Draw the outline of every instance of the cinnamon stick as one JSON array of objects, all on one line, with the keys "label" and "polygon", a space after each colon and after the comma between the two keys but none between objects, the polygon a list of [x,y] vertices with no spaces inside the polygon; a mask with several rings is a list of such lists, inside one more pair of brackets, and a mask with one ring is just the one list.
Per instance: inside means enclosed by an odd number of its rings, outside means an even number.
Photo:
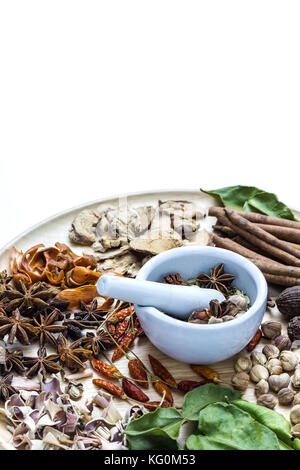
[{"label": "cinnamon stick", "polygon": [[276,225],[284,227],[288,227],[300,230],[300,222],[292,221],[287,219],[279,218],[272,216],[270,216],[253,212],[248,212],[239,210],[235,211],[240,215],[241,215],[248,220],[254,223],[265,224]]},{"label": "cinnamon stick", "polygon": [[300,243],[300,230],[293,228],[285,227],[276,225],[262,224],[257,224],[257,226],[269,233],[270,233],[280,239],[292,242],[299,243]]},{"label": "cinnamon stick", "polygon": [[278,239],[272,235],[247,220],[230,209],[225,209],[226,215],[230,222],[229,227],[233,228],[236,232],[244,238],[274,257],[283,261],[289,265],[296,266],[300,266],[300,252],[283,241]]},{"label": "cinnamon stick", "polygon": [[282,286],[291,287],[300,284],[300,278],[297,278],[285,276],[279,276],[266,273],[263,273],[267,281],[267,282],[278,285]]}]

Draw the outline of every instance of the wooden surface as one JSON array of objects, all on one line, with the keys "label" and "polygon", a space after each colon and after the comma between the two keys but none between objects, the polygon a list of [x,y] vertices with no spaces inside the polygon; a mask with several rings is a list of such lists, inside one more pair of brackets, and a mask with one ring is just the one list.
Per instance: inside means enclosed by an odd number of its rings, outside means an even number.
[{"label": "wooden surface", "polygon": [[[15,246],[23,251],[38,243],[43,243],[48,246],[53,244],[57,241],[69,244],[76,253],[80,253],[85,248],[70,244],[68,236],[68,231],[75,215],[84,208],[95,208],[102,202],[113,204],[118,202],[118,198],[94,202],[71,210],[45,221],[20,235],[0,251],[0,269],[8,268],[8,258],[11,247]],[[153,346],[146,337],[135,340],[134,351],[150,369],[148,358],[149,353],[159,359],[172,373],[177,381],[187,379],[196,380],[200,377],[190,369],[189,365],[173,360],[162,353]],[[132,195],[128,197],[128,205],[133,206],[156,203],[158,199],[164,200],[171,199],[187,200],[192,201],[201,209],[206,209],[215,203],[213,198],[197,191],[165,191]],[[238,356],[210,366],[220,373],[220,378],[229,384],[233,371],[233,363],[239,355],[247,355],[243,350]],[[0,427],[0,449],[13,448],[11,444],[11,436],[2,420]],[[95,394],[97,389],[92,383],[92,378],[82,380],[85,391],[83,401]],[[265,319],[278,319],[282,322],[282,317],[276,309],[266,311]],[[127,359],[120,359],[116,364],[124,375],[128,375]],[[255,402],[254,389],[254,384],[252,384],[243,397]],[[37,349],[36,345],[23,347],[24,355],[33,355]],[[121,414],[129,407],[129,403],[121,400],[116,400]],[[175,392],[174,397],[176,405],[181,405],[183,400],[183,394]],[[151,386],[148,394],[151,400],[159,400],[158,396]],[[290,408],[277,406],[276,410],[282,413],[288,417]],[[214,219],[210,218],[203,222],[203,228],[209,228]],[[260,351],[265,343],[264,339],[256,349]],[[48,351],[51,352],[51,346]]]}]

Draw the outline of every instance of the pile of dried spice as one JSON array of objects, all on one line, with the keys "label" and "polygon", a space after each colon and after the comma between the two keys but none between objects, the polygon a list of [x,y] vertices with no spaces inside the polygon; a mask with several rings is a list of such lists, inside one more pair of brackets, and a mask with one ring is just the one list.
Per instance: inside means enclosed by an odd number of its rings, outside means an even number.
[{"label": "pile of dried spice", "polygon": [[192,311],[187,321],[194,324],[215,324],[230,321],[241,316],[246,313],[250,306],[250,300],[247,295],[232,284],[235,278],[232,274],[224,272],[224,264],[222,263],[210,269],[209,274],[205,273],[200,274],[195,278],[184,281],[179,273],[174,273],[166,275],[164,279],[166,283],[175,285],[196,286],[204,288],[216,289],[224,295],[226,300],[220,303],[218,300],[212,300],[206,309]]}]

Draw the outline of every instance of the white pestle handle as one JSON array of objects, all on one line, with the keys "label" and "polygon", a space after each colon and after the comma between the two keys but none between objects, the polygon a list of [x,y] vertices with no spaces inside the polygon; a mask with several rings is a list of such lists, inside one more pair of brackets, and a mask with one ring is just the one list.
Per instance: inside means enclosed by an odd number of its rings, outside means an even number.
[{"label": "white pestle handle", "polygon": [[96,286],[99,294],[103,296],[110,297],[137,304],[144,306],[152,306],[166,313],[182,318],[187,318],[193,310],[207,308],[211,300],[215,299],[221,302],[226,299],[219,291],[212,289],[200,288],[196,286],[187,286],[173,285],[150,281],[139,280],[110,275],[102,275],[99,279]]}]

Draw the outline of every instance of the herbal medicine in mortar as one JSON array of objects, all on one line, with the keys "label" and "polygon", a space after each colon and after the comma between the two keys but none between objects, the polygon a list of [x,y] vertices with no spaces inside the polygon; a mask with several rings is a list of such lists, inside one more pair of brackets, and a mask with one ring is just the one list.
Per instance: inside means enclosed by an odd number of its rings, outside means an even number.
[{"label": "herbal medicine in mortar", "polygon": [[250,301],[247,295],[231,283],[235,280],[235,276],[229,273],[224,273],[224,264],[220,264],[213,268],[210,268],[210,274],[202,273],[196,278],[194,278],[184,281],[179,273],[169,274],[165,276],[165,282],[169,284],[195,286],[205,288],[216,289],[224,295],[226,300],[220,303],[218,300],[212,300],[207,308],[193,311],[189,317],[188,322],[196,324],[215,324],[233,320],[246,313],[250,306]]}]

